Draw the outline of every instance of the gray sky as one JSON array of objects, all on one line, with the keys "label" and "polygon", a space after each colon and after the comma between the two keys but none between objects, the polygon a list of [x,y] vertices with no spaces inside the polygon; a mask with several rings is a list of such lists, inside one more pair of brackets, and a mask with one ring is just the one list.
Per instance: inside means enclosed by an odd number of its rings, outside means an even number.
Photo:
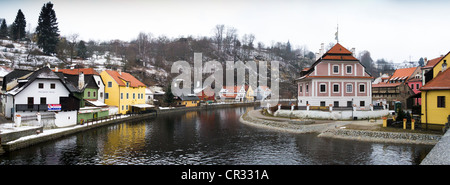
[{"label": "gray sky", "polygon": [[[66,35],[78,33],[83,40],[104,40],[119,39],[128,41],[137,37],[139,32],[151,32],[154,36],[165,35],[170,38],[182,36],[212,36],[214,25],[222,24],[236,28],[240,37],[245,34],[254,33],[256,42],[262,42],[268,47],[274,42],[290,42],[294,47],[303,46],[314,52],[318,52],[321,43],[337,42],[334,39],[337,24],[339,24],[339,42],[349,49],[355,46],[357,54],[364,49],[370,51],[373,59],[385,58],[389,61],[400,62],[411,59],[415,62],[421,57],[435,58],[450,51],[450,14],[447,9],[450,5],[450,1],[432,0],[423,1],[413,0],[341,0],[337,1],[327,0],[296,0],[189,0],[131,0],[127,1],[115,0],[82,0],[78,1],[58,0],[52,0],[59,24],[61,35]],[[1,0],[0,5],[0,17],[5,18],[9,26],[14,20],[19,8],[23,10],[27,23],[31,24],[33,31],[36,27],[40,10],[47,0]]]}]

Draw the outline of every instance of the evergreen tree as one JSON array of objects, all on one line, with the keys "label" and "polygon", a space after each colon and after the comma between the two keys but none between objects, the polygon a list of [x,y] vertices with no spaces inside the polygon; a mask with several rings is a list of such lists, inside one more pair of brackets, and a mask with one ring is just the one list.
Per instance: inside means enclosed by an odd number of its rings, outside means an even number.
[{"label": "evergreen tree", "polygon": [[87,54],[87,49],[84,41],[82,39],[77,46],[77,56],[83,59],[86,59],[88,57]]},{"label": "evergreen tree", "polygon": [[6,21],[7,20],[3,19],[1,24],[0,27],[0,38],[7,38],[8,34],[8,30],[7,28]]},{"label": "evergreen tree", "polygon": [[167,87],[167,89],[164,95],[164,102],[169,106],[171,106],[174,101],[174,96],[171,90],[171,84],[169,83]]},{"label": "evergreen tree", "polygon": [[26,22],[25,17],[21,10],[22,9],[19,9],[14,22],[12,25],[11,34],[11,38],[14,40],[19,40],[25,37],[26,35],[25,29],[26,25]]},{"label": "evergreen tree", "polygon": [[37,41],[37,45],[41,48],[42,48],[45,54],[49,55],[53,53],[56,53],[56,49],[59,39],[59,32],[57,20],[55,12],[53,9],[53,3],[49,2],[42,7],[38,21],[38,25],[36,29]]}]

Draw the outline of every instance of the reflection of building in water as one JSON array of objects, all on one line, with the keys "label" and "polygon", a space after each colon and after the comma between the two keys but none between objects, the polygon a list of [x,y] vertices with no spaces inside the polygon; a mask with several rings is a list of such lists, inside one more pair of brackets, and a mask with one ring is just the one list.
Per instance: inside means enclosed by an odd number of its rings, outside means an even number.
[{"label": "reflection of building in water", "polygon": [[145,142],[146,130],[146,124],[120,124],[108,128],[112,128],[108,132],[106,141],[103,149],[103,155],[108,156],[123,155],[123,153],[132,153],[136,151],[144,149],[146,141]]},{"label": "reflection of building in water", "polygon": [[196,111],[192,111],[190,112],[186,112],[184,116],[183,117],[183,118],[185,121],[189,121],[197,117],[198,112]]}]

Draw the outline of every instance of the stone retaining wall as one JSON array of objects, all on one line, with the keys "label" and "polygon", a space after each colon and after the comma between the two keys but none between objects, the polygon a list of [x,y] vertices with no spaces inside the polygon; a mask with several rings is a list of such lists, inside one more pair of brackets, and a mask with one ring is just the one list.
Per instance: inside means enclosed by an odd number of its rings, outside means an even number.
[{"label": "stone retaining wall", "polygon": [[355,117],[358,119],[366,119],[377,118],[388,115],[389,114],[389,110],[385,110],[363,111],[353,111],[349,110],[337,111],[339,110],[333,111],[310,110],[309,111],[305,110],[293,110],[295,111],[288,110],[284,110],[280,109],[282,110],[277,110],[274,114],[274,116],[286,117],[299,118],[320,119],[333,120],[351,120]]},{"label": "stone retaining wall", "polygon": [[379,142],[400,143],[426,144],[434,145],[441,139],[441,135],[424,134],[414,133],[392,132],[387,132],[371,131],[363,130],[341,129],[330,129],[318,135],[318,137],[327,137],[343,139],[347,139],[363,141]]}]

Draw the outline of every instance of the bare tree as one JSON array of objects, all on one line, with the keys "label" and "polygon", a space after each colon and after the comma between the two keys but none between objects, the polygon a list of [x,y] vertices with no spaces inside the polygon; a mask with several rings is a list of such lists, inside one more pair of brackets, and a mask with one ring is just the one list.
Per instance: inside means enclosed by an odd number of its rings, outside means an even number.
[{"label": "bare tree", "polygon": [[67,37],[67,40],[70,42],[68,42],[70,49],[70,54],[71,64],[73,64],[72,59],[73,61],[74,50],[77,43],[77,39],[79,36],[79,34],[75,33],[76,34],[72,34]]},{"label": "bare tree", "polygon": [[214,31],[214,38],[218,48],[219,53],[220,52],[222,48],[223,36],[224,31],[225,27],[223,24],[221,25],[216,25]]}]

